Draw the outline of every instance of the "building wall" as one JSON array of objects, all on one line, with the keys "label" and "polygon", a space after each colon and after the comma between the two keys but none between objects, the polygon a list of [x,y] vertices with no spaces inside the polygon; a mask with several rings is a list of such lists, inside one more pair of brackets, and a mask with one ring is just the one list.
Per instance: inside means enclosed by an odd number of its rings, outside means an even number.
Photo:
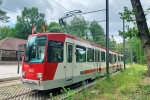
[{"label": "building wall", "polygon": [[[18,59],[18,55],[16,51],[7,51],[3,50],[2,53],[1,61],[17,61]],[[26,52],[21,52],[20,60],[22,57],[25,53]]]}]

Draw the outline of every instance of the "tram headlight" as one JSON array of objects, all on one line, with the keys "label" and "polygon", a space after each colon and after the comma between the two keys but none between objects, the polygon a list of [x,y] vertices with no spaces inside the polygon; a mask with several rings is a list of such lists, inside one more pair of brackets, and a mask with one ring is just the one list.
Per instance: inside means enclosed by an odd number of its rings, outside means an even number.
[{"label": "tram headlight", "polygon": [[37,73],[37,78],[42,79],[42,73]]}]

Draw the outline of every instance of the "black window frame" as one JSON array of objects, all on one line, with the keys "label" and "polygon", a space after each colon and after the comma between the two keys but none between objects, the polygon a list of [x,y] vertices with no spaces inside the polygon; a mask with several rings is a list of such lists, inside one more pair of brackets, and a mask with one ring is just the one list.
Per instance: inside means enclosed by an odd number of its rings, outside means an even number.
[{"label": "black window frame", "polygon": [[[76,45],[76,62],[80,63],[81,62],[86,62],[86,55],[87,57],[86,51],[86,47],[78,45]],[[81,49],[85,50],[85,60],[83,61],[79,61],[77,58],[78,53],[77,52],[77,46],[79,48],[83,48]]]},{"label": "black window frame", "polygon": [[117,56],[118,55],[114,54],[114,65],[117,61]]},{"label": "black window frame", "polygon": [[100,62],[100,51],[98,49],[98,62]]},{"label": "black window frame", "polygon": [[[73,62],[73,45],[69,44],[67,45],[67,52],[68,54],[67,55],[68,55],[67,57],[67,61],[68,63],[72,63]],[[72,54],[71,57],[69,55],[70,52]],[[72,47],[72,49],[69,48],[70,45]],[[69,51],[72,50],[72,52]],[[71,59],[70,58],[71,58]]]},{"label": "black window frame", "polygon": [[94,50],[94,60],[96,63],[98,59],[96,57],[97,50]]},{"label": "black window frame", "polygon": [[[94,62],[94,49],[90,48],[87,48],[87,62]],[[93,57],[92,61],[89,61],[88,56],[89,56],[88,51],[91,50],[92,51],[92,55]]]},{"label": "black window frame", "polygon": [[[60,41],[50,40],[48,42],[48,47],[47,58],[47,62],[52,63],[62,63],[64,60],[64,43]],[[61,61],[50,61],[49,56],[49,48],[51,47],[60,48],[61,48]],[[60,42],[62,44],[58,46],[55,45],[51,46],[53,45],[50,46],[50,42]],[[52,54],[53,54],[53,53],[52,52]]]},{"label": "black window frame", "polygon": [[112,64],[113,64],[113,54],[111,53],[109,53],[109,63]]},{"label": "black window frame", "polygon": [[[100,54],[101,58],[101,62],[107,62],[106,61],[106,55],[105,51],[101,51],[101,56]],[[103,60],[104,57],[104,61]],[[103,56],[103,54],[104,54],[104,55]]]}]

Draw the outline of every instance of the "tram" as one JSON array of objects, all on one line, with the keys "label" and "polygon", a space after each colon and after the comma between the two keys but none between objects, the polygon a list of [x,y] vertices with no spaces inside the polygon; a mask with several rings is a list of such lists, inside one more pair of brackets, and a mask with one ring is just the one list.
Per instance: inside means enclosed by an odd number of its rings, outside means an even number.
[{"label": "tram", "polygon": [[[38,33],[29,35],[28,40],[26,47],[25,57],[24,55],[22,58],[22,75],[21,80],[24,87],[30,88],[38,90],[45,90],[52,89],[64,86],[68,86],[82,81],[85,80],[92,80],[96,78],[96,75],[103,76],[105,75],[106,71],[106,48],[103,47],[98,45],[81,39],[72,35],[64,33],[49,33],[46,32],[42,33]],[[111,50],[109,52],[109,72],[112,73],[119,70],[123,68],[123,56],[121,53]]]}]

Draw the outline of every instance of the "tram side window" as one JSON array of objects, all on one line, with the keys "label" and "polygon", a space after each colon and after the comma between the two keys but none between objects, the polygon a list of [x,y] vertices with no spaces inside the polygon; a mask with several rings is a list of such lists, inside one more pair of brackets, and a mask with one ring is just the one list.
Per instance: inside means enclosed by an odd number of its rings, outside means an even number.
[{"label": "tram side window", "polygon": [[116,54],[114,54],[114,63],[116,63],[117,59]]},{"label": "tram side window", "polygon": [[100,62],[100,51],[98,51],[98,62]]},{"label": "tram side window", "polygon": [[105,52],[101,51],[101,62],[105,62]]},{"label": "tram side window", "polygon": [[110,53],[109,54],[109,63],[112,64],[113,55]]},{"label": "tram side window", "polygon": [[97,50],[95,50],[95,62],[99,62],[100,60],[100,52]]},{"label": "tram side window", "polygon": [[95,62],[97,62],[97,50],[95,50]]},{"label": "tram side window", "polygon": [[90,62],[94,62],[94,50],[90,48],[87,48],[87,61]]},{"label": "tram side window", "polygon": [[119,56],[119,60],[121,63],[121,56]]},{"label": "tram side window", "polygon": [[123,56],[121,56],[121,62],[123,62]]},{"label": "tram side window", "polygon": [[73,52],[73,46],[72,45],[68,45],[68,62],[71,63],[72,62]]},{"label": "tram side window", "polygon": [[63,43],[58,41],[54,41],[50,40],[48,46],[48,62],[62,62],[63,60]]},{"label": "tram side window", "polygon": [[76,45],[76,62],[86,62],[86,48],[82,46]]}]

